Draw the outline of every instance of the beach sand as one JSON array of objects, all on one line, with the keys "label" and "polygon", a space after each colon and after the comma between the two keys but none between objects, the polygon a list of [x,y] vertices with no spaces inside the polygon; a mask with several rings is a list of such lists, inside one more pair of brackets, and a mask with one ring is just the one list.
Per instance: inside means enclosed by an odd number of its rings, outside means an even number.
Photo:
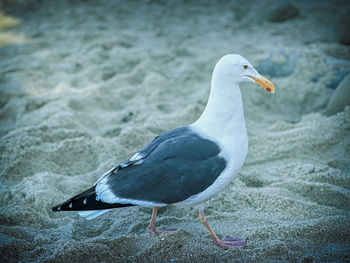
[{"label": "beach sand", "polygon": [[[20,36],[21,41],[8,40],[0,49],[0,226],[0,262],[310,262],[350,262],[350,105],[350,84],[344,79],[350,72],[350,46],[346,45],[348,39],[342,30],[350,7],[345,1],[123,1],[8,1],[2,3],[2,13],[18,21],[11,28],[1,29],[12,36]],[[160,208],[157,224],[159,228],[174,227],[179,230],[155,237],[148,234],[146,229],[151,216],[151,209],[135,207],[116,209],[88,222],[73,212],[51,213],[51,207],[90,187],[105,172],[128,158],[157,135],[172,128],[189,124],[195,120],[204,108],[209,94],[211,74],[216,61],[225,53],[238,53],[244,56],[264,75],[273,81],[277,90],[273,96],[254,84],[241,84],[249,142],[248,158],[240,173],[225,190],[207,202],[205,212],[209,222],[219,237],[232,236],[245,238],[248,244],[242,249],[224,250],[214,245],[208,233],[199,220],[195,208]]]}]

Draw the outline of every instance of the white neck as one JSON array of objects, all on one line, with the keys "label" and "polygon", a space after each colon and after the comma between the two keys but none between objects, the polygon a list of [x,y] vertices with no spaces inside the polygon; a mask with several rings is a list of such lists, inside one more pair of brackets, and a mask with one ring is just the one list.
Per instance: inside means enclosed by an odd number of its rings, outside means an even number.
[{"label": "white neck", "polygon": [[247,138],[243,106],[239,85],[232,82],[232,80],[220,74],[220,71],[214,69],[211,85],[210,95],[205,110],[199,118],[193,125],[193,127],[198,129],[207,136],[212,138],[219,142],[222,145],[231,146],[236,142],[248,139]]}]

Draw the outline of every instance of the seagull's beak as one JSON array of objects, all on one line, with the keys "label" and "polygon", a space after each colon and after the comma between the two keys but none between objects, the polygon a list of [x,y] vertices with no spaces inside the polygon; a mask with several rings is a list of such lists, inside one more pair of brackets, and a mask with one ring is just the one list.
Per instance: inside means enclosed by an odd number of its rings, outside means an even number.
[{"label": "seagull's beak", "polygon": [[267,91],[273,93],[275,93],[275,88],[272,82],[264,77],[260,75],[259,74],[259,78],[257,78],[253,76],[247,76],[251,78],[255,81],[256,85],[257,84],[264,88]]}]

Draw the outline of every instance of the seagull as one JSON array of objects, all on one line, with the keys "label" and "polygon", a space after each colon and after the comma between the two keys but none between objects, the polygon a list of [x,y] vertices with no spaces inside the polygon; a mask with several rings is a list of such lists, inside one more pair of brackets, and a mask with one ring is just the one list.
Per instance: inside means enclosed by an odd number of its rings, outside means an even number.
[{"label": "seagull", "polygon": [[172,228],[159,230],[155,227],[158,207],[172,206],[197,208],[199,212],[199,219],[208,230],[216,245],[225,249],[233,247],[244,247],[245,239],[228,237],[221,240],[211,228],[204,214],[204,202],[225,188],[239,172],[245,161],[248,150],[248,141],[243,106],[239,84],[243,82],[252,82],[258,84],[270,93],[274,93],[275,89],[272,82],[261,76],[245,58],[237,54],[227,54],[217,62],[212,75],[210,95],[206,107],[198,119],[190,125],[168,131],[156,137],[149,143],[125,162],[116,166],[101,176],[93,186],[87,190],[52,208],[52,211],[78,211],[79,215],[89,220],[94,218],[114,208],[134,206],[152,207],[153,211],[148,229],[149,234],[158,235],[166,231],[177,230]]}]

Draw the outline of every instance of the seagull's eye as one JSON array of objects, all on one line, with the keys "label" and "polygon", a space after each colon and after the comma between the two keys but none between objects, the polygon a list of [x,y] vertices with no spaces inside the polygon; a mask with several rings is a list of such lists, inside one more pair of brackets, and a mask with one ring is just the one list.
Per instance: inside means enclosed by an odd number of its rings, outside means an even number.
[{"label": "seagull's eye", "polygon": [[244,70],[247,70],[248,69],[248,65],[246,64],[243,65]]}]

